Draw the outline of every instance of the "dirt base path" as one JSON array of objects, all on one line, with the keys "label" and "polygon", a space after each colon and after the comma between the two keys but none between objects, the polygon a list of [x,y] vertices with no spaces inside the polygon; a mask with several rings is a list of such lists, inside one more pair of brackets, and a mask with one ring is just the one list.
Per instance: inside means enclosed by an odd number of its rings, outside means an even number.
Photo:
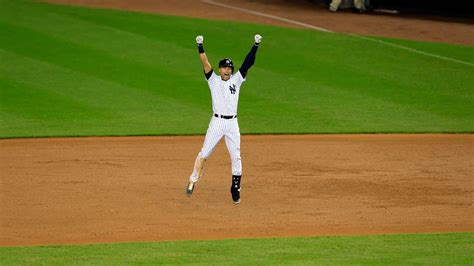
[{"label": "dirt base path", "polygon": [[[215,0],[211,1],[241,8],[297,21],[337,32],[352,33],[364,35],[390,37],[426,41],[432,41],[468,45],[474,45],[474,19],[436,18],[430,17],[418,18],[395,15],[383,15],[379,13],[356,14],[349,12],[340,12],[334,13],[330,12],[322,5],[317,5],[304,0]],[[147,0],[111,0],[107,1],[99,0],[45,0],[48,2],[121,9],[201,18],[252,22],[290,27],[301,27],[296,25],[216,5],[197,0],[169,0],[165,1]]]},{"label": "dirt base path", "polygon": [[201,146],[204,137],[151,137],[0,140],[1,212],[0,246],[24,245],[204,239],[334,235],[474,231],[473,184],[474,135],[307,135],[303,136],[242,136],[243,177],[242,204],[233,205],[230,195],[230,161],[224,143],[220,144],[207,163],[204,175],[191,198],[185,197],[185,188],[195,157]]}]

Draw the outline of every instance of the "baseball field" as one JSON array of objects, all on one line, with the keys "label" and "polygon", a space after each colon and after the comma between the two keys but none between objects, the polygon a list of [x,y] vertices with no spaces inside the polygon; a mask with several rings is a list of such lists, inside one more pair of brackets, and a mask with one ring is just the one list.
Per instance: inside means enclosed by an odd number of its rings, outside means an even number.
[{"label": "baseball field", "polygon": [[[474,260],[474,163],[474,45],[460,41],[437,42],[380,36],[327,32],[282,25],[269,25],[265,21],[245,22],[201,17],[177,16],[136,11],[62,5],[31,1],[0,1],[0,151],[1,205],[0,264],[118,264],[122,263],[171,264],[410,264],[471,265]],[[255,62],[240,93],[239,120],[242,137],[243,187],[241,205],[233,206],[228,189],[230,178],[230,162],[225,146],[221,143],[206,164],[205,173],[191,199],[185,196],[184,190],[212,114],[210,94],[205,82],[194,39],[197,34],[205,36],[206,53],[214,67],[222,57],[231,57],[239,67],[252,44],[256,32],[264,37]],[[230,14],[221,5],[206,8],[209,13]],[[193,5],[206,6],[204,1],[180,1]],[[468,30],[465,39],[473,37]]]}]

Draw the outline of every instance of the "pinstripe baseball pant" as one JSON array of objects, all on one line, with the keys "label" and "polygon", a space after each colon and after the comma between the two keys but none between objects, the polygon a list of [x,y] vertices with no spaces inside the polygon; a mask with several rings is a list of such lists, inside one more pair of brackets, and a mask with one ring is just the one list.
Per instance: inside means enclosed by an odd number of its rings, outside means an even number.
[{"label": "pinstripe baseball pant", "polygon": [[[225,137],[225,142],[231,159],[232,167],[232,175],[242,176],[242,168],[240,152],[240,131],[237,118],[229,119],[218,118],[213,116],[209,124],[205,138],[205,140],[202,148],[196,159],[197,162],[201,158],[207,159],[210,156],[217,145],[222,138]],[[199,177],[195,169],[191,175],[190,178],[191,181],[196,182]]]}]

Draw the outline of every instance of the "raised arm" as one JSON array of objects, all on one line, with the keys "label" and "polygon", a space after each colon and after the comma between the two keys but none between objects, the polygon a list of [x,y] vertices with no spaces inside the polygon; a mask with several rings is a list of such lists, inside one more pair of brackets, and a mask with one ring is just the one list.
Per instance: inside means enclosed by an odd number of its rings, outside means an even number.
[{"label": "raised arm", "polygon": [[196,38],[196,42],[197,42],[200,59],[201,60],[206,78],[209,78],[212,70],[212,66],[210,64],[206,55],[204,51],[203,42],[203,36],[197,36]]},{"label": "raised arm", "polygon": [[256,54],[257,50],[262,39],[262,36],[258,34],[254,36],[255,42],[250,51],[247,55],[242,65],[239,70],[243,78],[245,78],[247,73],[247,72],[254,63],[255,62]]}]

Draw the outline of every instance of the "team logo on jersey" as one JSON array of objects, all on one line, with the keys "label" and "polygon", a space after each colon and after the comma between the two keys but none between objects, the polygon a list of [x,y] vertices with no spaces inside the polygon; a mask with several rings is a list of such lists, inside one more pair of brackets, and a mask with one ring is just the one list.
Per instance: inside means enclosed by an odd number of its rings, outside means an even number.
[{"label": "team logo on jersey", "polygon": [[229,86],[229,91],[230,89],[231,94],[235,94],[236,90],[236,85],[235,84],[231,84],[233,85]]}]

